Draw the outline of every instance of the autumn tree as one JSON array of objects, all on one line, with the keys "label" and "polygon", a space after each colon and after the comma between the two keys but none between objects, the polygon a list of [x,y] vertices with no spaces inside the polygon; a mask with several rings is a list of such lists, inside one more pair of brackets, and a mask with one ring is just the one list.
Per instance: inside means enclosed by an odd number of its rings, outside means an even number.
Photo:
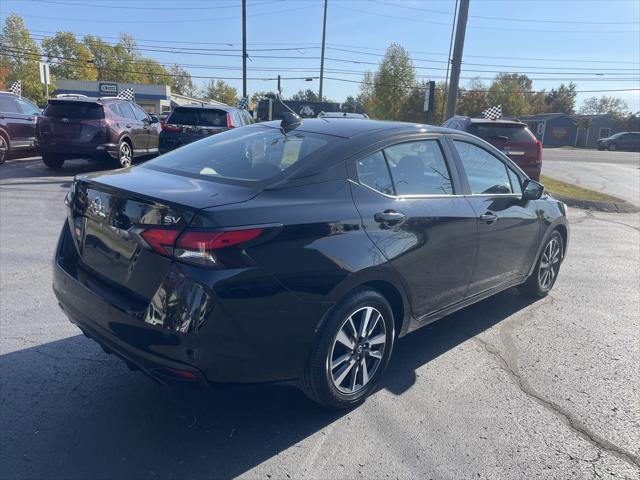
[{"label": "autumn tree", "polygon": [[532,81],[526,75],[506,73],[498,73],[489,88],[487,95],[487,99],[488,105],[492,106],[501,105],[503,114],[513,116],[525,115],[530,113],[530,105],[529,101]]},{"label": "autumn tree", "polygon": [[53,37],[45,38],[41,43],[43,53],[51,64],[51,74],[58,78],[74,80],[87,80],[92,81],[97,79],[98,73],[93,61],[93,56],[90,50],[82,43],[78,41],[73,33],[69,32],[57,32]]},{"label": "autumn tree", "polygon": [[478,79],[472,79],[467,87],[462,91],[455,110],[462,115],[473,117],[481,116],[483,111],[489,107],[489,103],[487,97],[487,88],[485,84]]},{"label": "autumn tree", "polygon": [[546,104],[547,102],[549,112],[558,113],[564,113],[568,115],[571,115],[575,113],[575,102],[577,94],[576,90],[577,86],[575,83],[571,82],[567,85],[561,83],[559,87],[550,90],[546,97]]},{"label": "autumn tree", "polygon": [[373,96],[375,100],[372,104],[371,113],[377,118],[392,120],[397,120],[401,119],[410,96],[416,84],[416,78],[415,69],[408,53],[402,46],[392,43],[387,49],[381,63],[373,76]]},{"label": "autumn tree", "polygon": [[172,77],[165,77],[164,83],[168,83],[171,87],[173,92],[188,96],[193,96],[197,95],[197,89],[188,71],[175,64],[168,70]]},{"label": "autumn tree", "polygon": [[628,106],[626,102],[620,98],[608,96],[603,96],[601,97],[592,97],[585,100],[584,101],[580,109],[580,113],[593,115],[600,114],[609,114],[617,118],[621,118],[628,114]]},{"label": "autumn tree", "polygon": [[205,85],[200,94],[204,98],[215,100],[230,105],[234,105],[237,101],[238,97],[238,93],[236,89],[224,81],[211,79]]}]

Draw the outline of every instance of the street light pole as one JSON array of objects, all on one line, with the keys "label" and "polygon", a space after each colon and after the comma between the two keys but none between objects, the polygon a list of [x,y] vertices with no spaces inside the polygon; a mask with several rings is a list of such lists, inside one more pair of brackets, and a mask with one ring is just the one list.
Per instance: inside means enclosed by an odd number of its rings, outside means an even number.
[{"label": "street light pole", "polygon": [[460,0],[460,4],[459,9],[455,35],[455,41],[452,59],[451,74],[449,86],[449,91],[447,101],[447,114],[449,118],[455,115],[456,108],[456,104],[459,81],[466,29],[469,6],[469,0]]},{"label": "street light pole", "polygon": [[325,51],[326,37],[326,32],[327,12],[328,0],[324,0],[324,8],[323,31],[322,38],[321,61],[320,69],[319,90],[319,101],[323,102],[323,84],[324,62]]},{"label": "street light pole", "polygon": [[247,53],[246,30],[246,0],[242,0],[242,30],[243,52],[243,98],[247,96]]}]

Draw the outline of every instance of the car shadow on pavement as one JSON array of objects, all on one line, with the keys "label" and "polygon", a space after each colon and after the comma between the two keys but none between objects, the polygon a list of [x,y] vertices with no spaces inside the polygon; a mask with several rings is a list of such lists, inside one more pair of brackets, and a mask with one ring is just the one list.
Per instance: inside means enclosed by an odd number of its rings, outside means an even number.
[{"label": "car shadow on pavement", "polygon": [[[0,420],[0,478],[92,478],[230,478],[246,472],[313,435],[349,413],[325,410],[313,403],[292,385],[248,385],[207,391],[163,388],[139,374],[127,371],[122,362],[104,353],[91,341],[80,335],[0,355]],[[531,303],[511,290],[439,321],[400,340],[381,386],[400,396],[416,382],[415,370]],[[287,472],[294,478],[303,472],[309,451],[290,452],[300,470]]]}]

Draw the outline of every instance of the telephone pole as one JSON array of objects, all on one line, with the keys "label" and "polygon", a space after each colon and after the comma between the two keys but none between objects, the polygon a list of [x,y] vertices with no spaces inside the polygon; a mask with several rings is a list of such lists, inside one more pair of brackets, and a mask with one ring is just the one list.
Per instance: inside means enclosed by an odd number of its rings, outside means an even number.
[{"label": "telephone pole", "polygon": [[319,90],[319,101],[323,102],[322,101],[323,97],[323,84],[324,62],[326,34],[327,10],[328,0],[324,0],[324,8],[323,31],[322,38],[321,61],[320,69]]},{"label": "telephone pole", "polygon": [[456,108],[456,104],[459,81],[466,29],[468,14],[470,0],[460,0],[455,36],[455,41],[452,59],[451,60],[451,74],[449,86],[449,90],[447,100],[447,118],[451,117],[455,115]]},{"label": "telephone pole", "polygon": [[246,30],[246,0],[242,0],[242,30],[243,52],[243,98],[247,96],[247,53]]}]

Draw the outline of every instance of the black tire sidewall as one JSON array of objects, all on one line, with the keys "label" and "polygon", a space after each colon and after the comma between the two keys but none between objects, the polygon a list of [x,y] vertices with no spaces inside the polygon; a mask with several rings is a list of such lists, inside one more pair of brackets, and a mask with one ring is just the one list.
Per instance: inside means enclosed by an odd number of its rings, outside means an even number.
[{"label": "black tire sidewall", "polygon": [[60,155],[48,153],[43,153],[42,156],[43,163],[49,168],[54,169],[58,169],[62,167],[66,159]]},{"label": "black tire sidewall", "polygon": [[[355,292],[345,299],[336,304],[326,321],[321,327],[317,343],[313,351],[303,380],[307,385],[302,389],[311,397],[323,405],[332,408],[350,408],[359,404],[376,388],[389,362],[393,349],[395,334],[393,312],[387,300],[379,293],[373,290],[362,289]],[[366,306],[371,306],[379,310],[385,323],[387,341],[382,360],[374,376],[364,388],[354,394],[345,394],[337,390],[334,385],[327,367],[328,357],[331,351],[338,329],[347,317],[359,309]],[[311,387],[312,392],[308,392]]]},{"label": "black tire sidewall", "polygon": [[[118,145],[118,150],[117,161],[120,168],[125,168],[133,165],[133,150],[131,146],[127,141],[123,140],[121,140]],[[130,165],[126,166],[122,164],[121,156],[122,148],[123,144],[127,144],[129,148],[131,157],[130,160]]]},{"label": "black tire sidewall", "polygon": [[[539,296],[546,296],[553,288],[557,280],[564,255],[564,245],[562,237],[558,231],[554,230],[545,241],[544,246],[540,253],[536,266],[531,279],[535,282],[535,293]],[[547,290],[543,289],[540,285],[539,276],[540,266],[544,252],[553,238],[559,242],[560,248],[560,264],[558,267],[558,271],[551,284]]]}]

